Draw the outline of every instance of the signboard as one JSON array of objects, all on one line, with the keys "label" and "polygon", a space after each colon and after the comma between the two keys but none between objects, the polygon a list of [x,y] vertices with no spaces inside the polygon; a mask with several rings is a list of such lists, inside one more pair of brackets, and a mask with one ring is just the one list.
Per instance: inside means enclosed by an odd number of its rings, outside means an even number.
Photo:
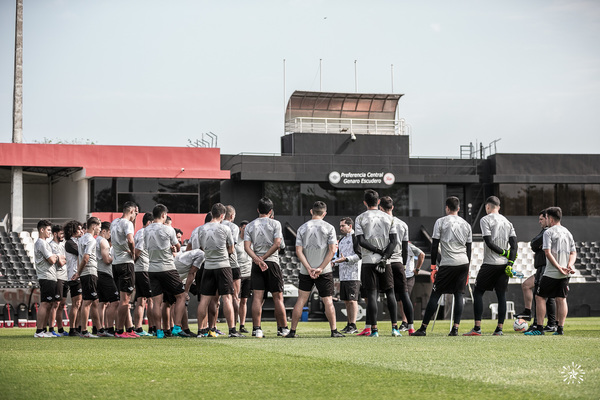
[{"label": "signboard", "polygon": [[394,184],[395,180],[394,174],[390,172],[358,171],[345,171],[341,172],[333,171],[329,173],[328,180],[335,188],[361,188],[384,187],[388,187]]}]

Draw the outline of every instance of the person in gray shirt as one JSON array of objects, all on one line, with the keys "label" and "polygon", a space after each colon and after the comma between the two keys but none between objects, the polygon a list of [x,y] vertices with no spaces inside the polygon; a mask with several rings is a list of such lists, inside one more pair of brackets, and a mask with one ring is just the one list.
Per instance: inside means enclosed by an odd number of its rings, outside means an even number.
[{"label": "person in gray shirt", "polygon": [[235,245],[235,249],[237,254],[237,259],[240,270],[240,288],[239,309],[240,333],[250,333],[245,327],[245,323],[247,312],[247,300],[250,296],[251,292],[251,274],[252,260],[244,248],[244,235],[245,229],[249,222],[246,220],[240,221],[238,240]]},{"label": "person in gray shirt", "polygon": [[[142,228],[137,231],[134,236],[135,249],[134,254],[135,292],[135,305],[133,322],[135,329],[135,333],[140,336],[150,336],[154,333],[152,329],[157,325],[152,318],[153,313],[151,311],[153,306],[152,301],[152,294],[148,272],[149,266],[148,252],[145,248],[144,237],[144,229],[152,223],[153,217],[151,213],[145,213],[142,219]],[[147,307],[147,315],[149,332],[144,331],[142,326],[144,311]]]},{"label": "person in gray shirt", "polygon": [[[234,293],[232,295],[232,301],[234,312],[234,320],[237,321],[239,313],[239,298],[241,282],[241,273],[237,258],[237,252],[235,251],[229,255],[229,260],[232,271]],[[227,204],[225,217],[221,223],[229,228],[231,231],[234,242],[234,249],[239,241],[239,227],[233,222],[236,215],[235,207]]]},{"label": "person in gray shirt", "polygon": [[310,211],[312,218],[297,229],[296,254],[301,264],[299,272],[299,294],[293,310],[291,328],[286,337],[291,338],[297,337],[296,329],[304,307],[314,286],[316,286],[320,297],[325,307],[325,313],[331,329],[331,337],[345,337],[336,329],[336,316],[332,298],[334,292],[333,271],[331,261],[336,249],[336,237],[335,228],[324,220],[327,208],[326,203],[317,200]]},{"label": "person in gray shirt", "polygon": [[244,248],[253,261],[251,276],[253,295],[252,313],[253,325],[253,336],[260,338],[264,336],[261,326],[263,300],[266,291],[272,292],[278,329],[278,335],[284,336],[288,333],[286,313],[283,298],[283,276],[279,264],[278,252],[280,248],[283,236],[280,222],[271,218],[273,211],[273,203],[269,198],[263,197],[258,204],[259,217],[246,226],[244,237]]},{"label": "person in gray shirt", "polygon": [[55,264],[58,260],[58,256],[53,254],[50,246],[47,241],[51,236],[52,228],[50,221],[44,220],[40,220],[37,225],[38,234],[39,236],[34,245],[34,256],[36,272],[40,288],[40,295],[41,303],[37,315],[37,330],[33,337],[40,338],[53,338],[55,336],[45,330],[48,320],[52,303],[56,300],[56,271]]},{"label": "person in gray shirt", "polygon": [[[52,241],[49,243],[53,253],[58,256],[58,260],[55,264],[57,275],[57,292],[58,300],[53,303],[50,314],[49,323],[49,332],[56,336],[68,336],[68,334],[64,331],[62,314],[66,303],[66,298],[64,288],[68,279],[64,242],[64,231],[62,227],[58,225],[54,225],[52,228]],[[55,334],[53,326],[55,320],[59,332]]]},{"label": "person in gray shirt", "polygon": [[[431,254],[431,278],[433,285],[432,290],[421,325],[411,336],[426,336],[426,329],[437,308],[438,301],[442,294],[454,294],[454,324],[448,336],[458,336],[458,328],[461,320],[463,308],[463,294],[467,283],[472,247],[472,231],[470,225],[458,215],[460,208],[460,200],[453,196],[446,199],[445,208],[446,216],[439,219],[435,222],[433,233],[433,240]],[[437,267],[438,251],[442,254],[439,266],[439,272]]]},{"label": "person in gray shirt", "polygon": [[114,281],[112,271],[112,256],[111,247],[109,242],[110,236],[110,222],[104,221],[101,225],[100,232],[96,239],[96,252],[98,276],[98,297],[100,309],[99,316],[100,314],[101,325],[97,336],[104,337],[114,337],[115,332],[114,325],[118,310],[119,300],[119,292]]}]

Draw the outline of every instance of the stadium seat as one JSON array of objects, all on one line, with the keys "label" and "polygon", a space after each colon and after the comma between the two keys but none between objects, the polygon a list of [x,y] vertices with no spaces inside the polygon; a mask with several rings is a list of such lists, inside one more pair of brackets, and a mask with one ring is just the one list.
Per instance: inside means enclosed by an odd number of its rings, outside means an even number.
[{"label": "stadium seat", "polygon": [[[507,304],[506,311],[505,319],[513,319],[516,312],[514,306],[514,302],[512,301],[507,301],[506,304]],[[489,306],[490,310],[491,310],[492,315],[491,320],[497,319],[498,309],[498,303],[492,303]]]}]

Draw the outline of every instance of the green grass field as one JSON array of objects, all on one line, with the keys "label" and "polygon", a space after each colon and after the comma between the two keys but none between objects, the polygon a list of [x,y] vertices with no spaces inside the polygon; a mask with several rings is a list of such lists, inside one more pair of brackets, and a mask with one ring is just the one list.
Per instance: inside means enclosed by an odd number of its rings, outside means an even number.
[{"label": "green grass field", "polygon": [[[0,399],[138,398],[142,399],[189,398],[289,399],[308,398],[328,399],[349,398],[422,398],[467,399],[571,398],[600,399],[600,318],[568,319],[564,336],[527,337],[508,330],[503,338],[489,336],[495,325],[492,321],[484,321],[484,337],[446,337],[449,321],[440,321],[427,337],[390,337],[388,331],[389,323],[381,323],[380,338],[351,337],[331,339],[326,322],[299,323],[298,340],[275,337],[275,323],[264,323],[266,338],[229,339],[225,337],[194,339],[173,338],[160,340],[155,338],[125,339],[89,339],[73,338],[33,339],[33,329],[0,329]],[[570,367],[574,362],[585,372],[582,383],[566,384],[562,367]],[[464,321],[459,333],[469,331],[472,321]]]}]

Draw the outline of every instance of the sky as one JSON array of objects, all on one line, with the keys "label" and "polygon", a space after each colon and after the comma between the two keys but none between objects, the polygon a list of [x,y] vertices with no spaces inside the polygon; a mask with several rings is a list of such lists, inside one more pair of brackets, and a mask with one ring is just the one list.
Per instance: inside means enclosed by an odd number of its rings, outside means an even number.
[{"label": "sky", "polygon": [[[600,2],[595,0],[415,1],[291,0],[257,1],[53,0],[24,0],[24,72],[23,139],[27,144],[46,140],[90,142],[106,145],[185,146],[210,131],[217,135],[222,154],[253,153],[278,153],[283,132],[285,104],[294,90],[320,90],[319,63],[322,59],[322,91],[355,92],[355,59],[358,93],[400,93],[399,114],[411,127],[411,155],[417,157],[459,157],[461,145],[499,140],[495,149],[500,153],[598,153],[600,149]],[[0,0],[0,142],[12,141],[12,112],[15,0]]]}]

